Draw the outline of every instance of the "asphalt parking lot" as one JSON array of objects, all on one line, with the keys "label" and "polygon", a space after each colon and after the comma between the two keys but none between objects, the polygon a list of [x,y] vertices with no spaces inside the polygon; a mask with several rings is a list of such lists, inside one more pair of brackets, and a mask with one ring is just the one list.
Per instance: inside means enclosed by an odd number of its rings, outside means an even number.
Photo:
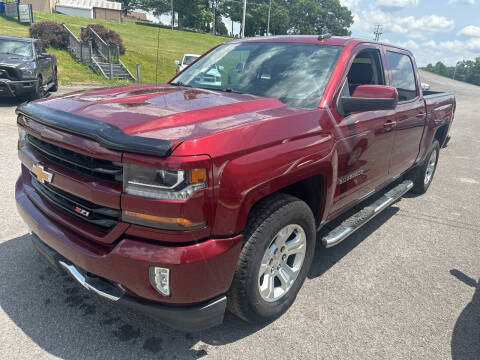
[{"label": "asphalt parking lot", "polygon": [[439,166],[432,185],[426,195],[419,197],[407,196],[380,215],[340,245],[331,249],[318,248],[310,274],[291,309],[277,321],[264,326],[251,326],[228,314],[223,325],[203,332],[188,334],[171,330],[140,314],[116,307],[86,292],[69,278],[54,273],[36,253],[27,234],[27,229],[16,212],[13,187],[20,169],[16,154],[17,129],[13,102],[0,102],[0,205],[0,359],[49,359],[53,358],[78,359],[123,359],[142,358],[165,359],[217,358],[224,359],[315,359],[480,359],[480,88],[422,72],[422,81],[430,84],[433,90],[453,90],[457,97],[457,110],[449,146],[441,151]]}]

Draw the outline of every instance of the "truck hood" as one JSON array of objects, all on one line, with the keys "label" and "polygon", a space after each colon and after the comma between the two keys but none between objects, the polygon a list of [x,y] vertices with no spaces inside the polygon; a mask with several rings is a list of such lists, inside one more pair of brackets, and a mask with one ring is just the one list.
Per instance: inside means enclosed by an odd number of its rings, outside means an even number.
[{"label": "truck hood", "polygon": [[197,139],[234,128],[300,111],[287,107],[277,99],[183,87],[165,84],[156,86],[118,87],[94,90],[89,92],[81,91],[54,98],[23,104],[17,108],[17,113],[49,126],[94,139],[106,147],[112,149],[161,156],[167,156],[179,145],[186,140]]},{"label": "truck hood", "polygon": [[86,92],[78,92],[39,102],[44,106],[113,125],[121,129],[125,134],[130,135],[168,140],[176,143],[190,138],[202,136],[221,131],[263,118],[267,116],[264,111],[286,106],[275,98],[265,98],[249,95],[221,92],[162,84],[157,86],[148,86],[126,87],[103,89]]},{"label": "truck hood", "polygon": [[32,62],[32,58],[25,57],[18,55],[0,53],[0,66],[7,66],[15,68],[19,67],[24,64]]}]

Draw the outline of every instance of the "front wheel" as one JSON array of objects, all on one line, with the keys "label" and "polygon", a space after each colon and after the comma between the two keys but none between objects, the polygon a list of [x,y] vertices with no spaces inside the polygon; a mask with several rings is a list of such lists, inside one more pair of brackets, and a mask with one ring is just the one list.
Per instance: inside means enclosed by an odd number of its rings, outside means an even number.
[{"label": "front wheel", "polygon": [[57,92],[58,90],[58,73],[56,69],[54,70],[53,79],[53,85],[50,89],[51,92]]},{"label": "front wheel", "polygon": [[308,205],[304,202],[295,197],[283,194],[276,194],[258,203],[250,215],[245,233],[245,243],[238,262],[231,288],[227,294],[229,310],[239,317],[250,322],[263,322],[275,319],[285,312],[291,305],[295,299],[302,285],[309,270],[314,255],[316,238],[314,217]]},{"label": "front wheel", "polygon": [[31,98],[32,100],[41,99],[45,96],[45,93],[42,79],[43,78],[39,77],[36,82],[34,91],[31,96]]},{"label": "front wheel", "polygon": [[424,194],[428,189],[432,181],[437,167],[440,148],[439,142],[436,139],[431,145],[428,153],[426,157],[424,162],[415,169],[412,179],[414,183],[414,185],[411,191],[417,194]]}]

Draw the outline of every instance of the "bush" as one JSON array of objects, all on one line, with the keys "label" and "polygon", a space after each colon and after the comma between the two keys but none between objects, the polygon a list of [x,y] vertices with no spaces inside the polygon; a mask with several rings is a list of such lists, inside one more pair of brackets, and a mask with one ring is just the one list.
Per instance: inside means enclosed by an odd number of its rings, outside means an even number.
[{"label": "bush", "polygon": [[[118,33],[99,24],[91,24],[87,26],[91,28],[108,44],[113,45],[119,45],[120,54],[124,55],[126,49],[119,34]],[[86,41],[93,40],[93,37],[91,33],[88,29],[82,29],[81,34],[81,40]]]},{"label": "bush", "polygon": [[67,49],[69,42],[69,34],[67,30],[60,24],[55,22],[49,21],[35,23],[35,24],[30,27],[29,32],[31,38],[39,39],[44,49],[48,47],[53,47],[59,49]]}]

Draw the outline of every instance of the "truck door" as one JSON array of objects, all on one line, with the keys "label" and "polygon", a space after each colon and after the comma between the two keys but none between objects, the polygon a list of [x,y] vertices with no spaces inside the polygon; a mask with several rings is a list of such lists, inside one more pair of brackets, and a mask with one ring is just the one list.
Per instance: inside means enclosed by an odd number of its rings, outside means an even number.
[{"label": "truck door", "polygon": [[390,86],[397,88],[399,96],[399,102],[396,111],[394,134],[394,139],[390,163],[389,173],[393,176],[397,176],[411,167],[414,163],[419,153],[419,149],[426,119],[426,111],[423,98],[420,94],[419,82],[416,76],[415,68],[413,60],[410,54],[397,49],[387,49],[386,56],[390,71]]},{"label": "truck door", "polygon": [[[346,208],[366,197],[373,192],[376,186],[384,182],[387,178],[393,138],[393,133],[384,125],[394,117],[395,111],[368,111],[349,114],[341,118],[337,125],[336,130],[338,158],[338,177],[331,215],[331,218]],[[381,47],[373,45],[361,45],[354,56],[353,61],[344,79],[343,87],[339,96],[351,96],[358,85],[385,85],[386,83]]]},{"label": "truck door", "polygon": [[42,46],[39,41],[35,41],[34,44],[36,59],[38,68],[38,72],[42,75],[43,84],[47,84],[51,79],[53,71],[52,66],[52,59],[49,57],[43,57],[43,51],[44,53]]}]

